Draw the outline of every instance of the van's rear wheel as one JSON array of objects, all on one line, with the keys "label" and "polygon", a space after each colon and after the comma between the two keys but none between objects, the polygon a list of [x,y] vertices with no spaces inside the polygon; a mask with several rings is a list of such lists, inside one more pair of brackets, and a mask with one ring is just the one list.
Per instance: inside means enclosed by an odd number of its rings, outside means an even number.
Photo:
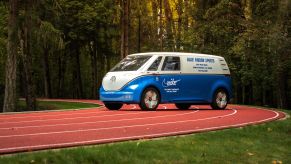
[{"label": "van's rear wheel", "polygon": [[142,110],[155,110],[158,106],[160,102],[160,96],[158,90],[152,87],[148,87],[150,88],[146,88],[143,92],[141,97],[141,101],[139,105]]},{"label": "van's rear wheel", "polygon": [[188,109],[190,108],[191,104],[183,103],[176,103],[175,106],[179,109],[183,110]]},{"label": "van's rear wheel", "polygon": [[124,105],[121,103],[104,103],[105,107],[110,110],[118,110]]},{"label": "van's rear wheel", "polygon": [[228,96],[227,92],[223,89],[218,89],[215,93],[213,97],[213,98],[211,106],[214,109],[225,109],[228,103]]}]

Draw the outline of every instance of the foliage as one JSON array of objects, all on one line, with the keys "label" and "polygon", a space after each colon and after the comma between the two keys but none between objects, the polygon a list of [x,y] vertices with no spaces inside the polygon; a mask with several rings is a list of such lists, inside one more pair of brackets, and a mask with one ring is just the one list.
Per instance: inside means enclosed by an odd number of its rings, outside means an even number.
[{"label": "foliage", "polygon": [[[283,23],[290,18],[290,15],[288,16],[286,11],[282,11],[283,5],[279,5],[277,1],[270,0],[258,4],[254,10],[254,18],[245,23],[246,30],[239,34],[239,37],[232,49],[240,64],[238,69],[239,73],[238,79],[235,80],[245,86],[251,86],[252,94],[251,93],[252,102],[260,105],[267,104],[268,99],[271,103],[274,95],[280,96],[280,88],[282,85],[278,80],[278,76],[279,74],[288,70],[288,59],[290,59],[290,41],[290,37],[286,29],[289,25]],[[267,93],[273,92],[276,94],[272,95]],[[266,10],[270,10],[267,13]],[[272,103],[268,104],[272,105]]]},{"label": "foliage", "polygon": [[[290,36],[291,24],[290,17],[291,3],[287,0],[270,0],[262,1],[240,0],[193,0],[153,0],[147,1],[138,0],[130,2],[129,53],[153,51],[177,51],[207,53],[225,57],[231,70],[233,81],[234,99],[235,103],[264,105],[278,107],[290,107],[291,91],[291,69],[290,49],[291,41]],[[33,77],[36,84],[36,93],[38,97],[97,98],[98,88],[104,75],[114,64],[120,60],[121,38],[122,29],[120,25],[123,10],[121,4],[122,0],[86,0],[82,1],[72,0],[44,0],[36,4],[32,17],[34,22],[33,29],[33,35],[31,40],[33,60]],[[7,3],[0,2],[0,86],[4,84],[4,68],[6,49],[7,27]],[[18,75],[19,96],[24,97],[25,93],[21,66],[19,62],[20,68]],[[18,22],[24,21],[23,10],[25,4],[21,3],[21,10]]]}]

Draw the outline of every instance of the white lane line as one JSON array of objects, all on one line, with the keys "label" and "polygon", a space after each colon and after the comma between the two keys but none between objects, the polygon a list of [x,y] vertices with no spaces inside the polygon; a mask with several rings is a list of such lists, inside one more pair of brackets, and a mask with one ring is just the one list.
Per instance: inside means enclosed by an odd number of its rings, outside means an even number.
[{"label": "white lane line", "polygon": [[[50,113],[50,115],[41,115],[41,114],[37,116],[33,116],[21,117],[22,116],[18,117],[14,117],[4,118],[0,118],[0,122],[6,120],[15,119],[22,118],[20,119],[25,118],[25,119],[28,118],[39,118],[52,116],[56,117],[54,116],[71,116],[76,115],[91,114],[98,114],[106,112],[108,110],[98,110],[100,109],[97,110],[93,112],[80,112],[76,113],[64,114],[58,114],[59,112],[54,113]],[[89,108],[87,109],[91,109],[93,108]],[[78,111],[80,111],[79,109]]]},{"label": "white lane line", "polygon": [[38,125],[32,126],[23,126],[4,128],[0,128],[0,130],[4,130],[17,129],[34,128],[52,127],[60,126],[77,125],[94,124],[99,123],[116,122],[126,121],[139,120],[148,119],[159,118],[168,117],[179,116],[191,114],[198,112],[198,110],[195,111],[191,112],[190,112],[179,114],[174,114],[158,116],[146,117],[135,118],[127,119],[110,120],[102,121],[96,121],[86,122],[76,123],[60,124],[46,125],[42,125],[36,126]]},{"label": "white lane line", "polygon": [[[86,122],[78,123],[62,124],[45,125],[35,126],[19,126],[4,128],[0,128],[0,130],[19,129],[26,128],[30,128],[47,127],[63,126],[72,125],[76,125],[91,124],[103,122],[108,122],[123,121],[136,120],[141,119],[156,118],[158,117],[146,117],[144,118],[127,119],[115,120],[100,121]],[[198,107],[194,106],[192,106],[192,108],[199,109]],[[196,112],[191,112],[185,114],[195,113],[199,111],[194,111]],[[168,116],[173,116],[171,115],[165,115],[166,118]],[[168,107],[164,106],[162,106],[166,109]],[[134,104],[135,108],[131,108],[133,109],[137,108],[136,107]],[[180,115],[179,113],[178,115],[174,115],[176,116]],[[183,114],[185,113],[181,114],[181,115],[185,115]],[[160,116],[163,118],[164,116]]]},{"label": "white lane line", "polygon": [[[66,120],[71,120],[85,118],[96,118],[105,117],[114,116],[129,115],[139,114],[144,113],[148,113],[146,112],[134,112],[136,113],[116,114],[105,115],[97,116],[81,117],[66,118],[54,119],[43,119],[37,120],[23,121],[19,121],[5,122],[1,122],[1,125],[5,124],[16,123],[25,123],[40,122],[51,121]],[[108,112],[110,111],[106,111],[104,112]],[[114,113],[116,112],[111,112]]]},{"label": "white lane line", "polygon": [[148,126],[165,125],[172,124],[183,123],[199,121],[208,120],[218,118],[222,118],[227,117],[233,115],[237,113],[237,110],[233,109],[232,108],[233,112],[232,113],[224,115],[217,116],[200,119],[189,120],[177,121],[166,122],[158,123],[143,124],[124,126],[113,127],[103,128],[83,129],[78,130],[60,131],[51,132],[43,133],[36,133],[17,135],[12,135],[0,136],[0,138],[21,137],[26,136],[33,136],[44,135],[55,134],[72,133],[80,132],[97,131],[105,130],[120,129],[126,128],[141,127]]},{"label": "white lane line", "polygon": [[[32,113],[35,114],[40,114],[40,115],[34,116],[29,116],[25,117],[25,116],[14,117],[4,118],[0,118],[0,122],[6,120],[15,119],[22,118],[20,119],[26,118],[24,119],[29,118],[38,118],[54,116],[71,116],[76,115],[93,114],[98,114],[108,112],[108,110],[107,109],[103,110],[100,110],[99,108],[102,107],[101,105],[100,107],[84,108],[79,108],[83,110],[90,109],[98,108],[98,109],[99,110],[97,110],[93,112],[81,112],[80,110],[76,110],[76,114],[73,110],[68,110],[68,112],[70,111],[73,113],[67,114],[59,114],[57,113],[64,112],[66,111],[57,111],[57,110],[53,112],[48,111],[46,112],[51,113],[46,115],[41,115],[42,114],[40,113]],[[137,106],[135,105],[130,105],[131,107],[130,109],[132,110],[137,108]],[[164,109],[167,109],[167,107],[163,105]],[[21,112],[20,116],[22,114]],[[67,102],[69,101],[64,101]],[[25,114],[27,113],[22,113]],[[81,101],[80,103],[82,103]],[[6,121],[5,123],[7,123]]]},{"label": "white lane line", "polygon": [[[75,142],[71,142],[52,144],[47,144],[30,146],[16,147],[4,148],[0,149],[1,152],[17,151],[26,150],[41,149],[58,147],[62,147],[78,145],[94,144],[98,143],[119,141],[128,140],[138,139],[149,138],[159,137],[176,135],[187,134],[195,132],[209,130],[207,131],[213,130],[217,130],[219,129],[232,127],[232,128],[236,127],[240,127],[246,125],[261,123],[277,118],[280,114],[277,112],[273,111],[276,115],[273,117],[261,120],[250,122],[243,123],[224,126],[220,126],[205,128],[203,128],[192,130],[179,131],[163,133],[157,133],[146,135],[139,135],[127,137],[108,138],[104,139],[91,140]],[[268,109],[263,109],[266,110]],[[270,111],[272,110],[267,110]]]},{"label": "white lane line", "polygon": [[[99,116],[91,116],[93,117],[89,116],[91,117],[80,117],[70,118],[54,119],[42,119],[26,121],[15,121],[1,122],[2,121],[0,117],[0,121],[1,123],[2,124],[18,123],[22,123],[39,122],[48,121],[65,120],[69,120],[83,118],[90,118],[101,117]],[[83,112],[79,114],[89,114],[87,113],[97,114],[109,112],[108,110],[97,110],[94,112],[87,112],[83,113]],[[38,116],[22,117],[18,117],[21,118],[40,118],[48,116],[54,116],[52,115],[41,115],[43,116]],[[60,114],[56,116],[63,116],[78,115],[78,113],[73,113],[71,114]],[[130,109],[135,109],[137,108],[136,105],[130,105],[133,107]],[[103,115],[106,116],[115,116],[115,114],[111,115]],[[163,105],[164,108],[167,109],[167,107]],[[126,115],[124,114],[116,114],[119,115]],[[194,108],[198,109],[197,107]],[[9,118],[8,118],[6,119],[11,119]],[[97,111],[99,112],[96,112]]]}]

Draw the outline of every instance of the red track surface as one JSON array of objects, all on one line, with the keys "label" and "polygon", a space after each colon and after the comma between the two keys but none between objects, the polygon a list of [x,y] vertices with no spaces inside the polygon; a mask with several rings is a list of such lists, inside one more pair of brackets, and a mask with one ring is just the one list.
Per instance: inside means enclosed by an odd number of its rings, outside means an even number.
[{"label": "red track surface", "polygon": [[[0,115],[0,154],[37,150],[52,148],[68,147],[80,145],[96,144],[120,141],[168,136],[193,133],[197,132],[244,126],[252,124],[256,124],[271,121],[285,117],[284,113],[275,111],[242,106],[229,105],[227,110],[211,110],[209,106],[192,106],[191,110],[177,110],[174,105],[170,104],[160,105],[157,111],[142,111],[135,105],[124,105],[121,111],[110,111],[103,107],[89,109],[70,111],[60,111],[33,113],[22,113],[16,114]],[[89,100],[77,100],[80,102],[101,103],[99,101]],[[77,101],[75,100],[66,100],[69,101]]]}]

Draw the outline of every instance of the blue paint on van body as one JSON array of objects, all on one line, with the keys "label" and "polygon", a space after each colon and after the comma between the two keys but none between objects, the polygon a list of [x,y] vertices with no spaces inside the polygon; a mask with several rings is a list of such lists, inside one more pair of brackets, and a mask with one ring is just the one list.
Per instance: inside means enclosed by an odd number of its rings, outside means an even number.
[{"label": "blue paint on van body", "polygon": [[105,91],[102,85],[100,91],[100,97],[101,101],[106,102],[119,102],[129,104],[136,103],[140,103],[142,93],[144,89],[151,86],[157,88],[160,93],[161,99],[161,103],[181,103],[204,104],[208,104],[212,102],[214,93],[217,89],[222,88],[226,90],[229,98],[232,98],[231,81],[230,76],[224,75],[195,74],[161,74],[157,75],[144,75],[136,78],[131,81],[124,86],[118,91]]}]

